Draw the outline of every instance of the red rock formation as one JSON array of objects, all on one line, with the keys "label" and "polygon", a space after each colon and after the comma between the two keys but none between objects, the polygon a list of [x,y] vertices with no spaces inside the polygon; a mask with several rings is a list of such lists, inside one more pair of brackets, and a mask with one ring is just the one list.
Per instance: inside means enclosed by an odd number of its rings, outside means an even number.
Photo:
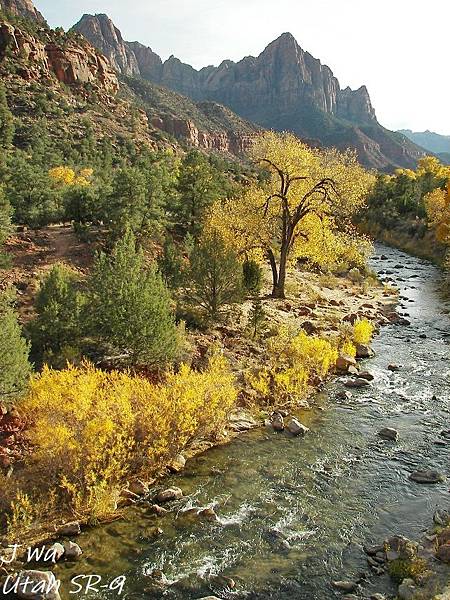
[{"label": "red rock formation", "polygon": [[62,45],[58,43],[58,36],[49,30],[38,39],[16,27],[6,22],[0,22],[0,61],[5,59],[8,52],[17,57],[17,63],[20,67],[20,72],[25,79],[38,79],[49,77],[53,74],[59,82],[69,85],[91,84],[94,88],[109,94],[116,94],[119,86],[116,73],[112,69],[106,58],[95,49],[84,42],[82,46],[74,42]]},{"label": "red rock formation", "polygon": [[232,131],[220,131],[214,132],[200,131],[192,121],[181,119],[168,115],[151,118],[151,123],[154,127],[163,131],[179,139],[186,140],[190,146],[207,150],[213,150],[237,155],[241,155],[249,150],[253,142],[254,137],[250,135],[236,133]]},{"label": "red rock formation", "polygon": [[18,16],[34,20],[43,25],[46,25],[46,21],[42,15],[34,6],[32,0],[0,0],[0,8],[9,13]]}]

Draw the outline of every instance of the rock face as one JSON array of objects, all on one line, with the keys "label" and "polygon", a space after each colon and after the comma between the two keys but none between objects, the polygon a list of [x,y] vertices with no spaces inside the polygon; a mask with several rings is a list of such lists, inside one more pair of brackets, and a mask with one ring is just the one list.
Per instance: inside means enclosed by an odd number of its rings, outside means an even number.
[{"label": "rock face", "polygon": [[23,17],[29,19],[34,20],[43,25],[47,25],[46,21],[42,15],[35,7],[31,0],[0,0],[0,6],[4,11],[13,15]]},{"label": "rock face", "polygon": [[257,57],[247,57],[237,63],[226,59],[217,67],[208,66],[198,71],[173,56],[164,62],[151,49],[136,42],[124,42],[120,33],[105,15],[86,15],[73,27],[108,56],[120,73],[137,75],[187,96],[196,101],[211,101],[226,105],[242,117],[263,127],[278,130],[290,130],[305,139],[324,145],[355,148],[361,161],[368,166],[389,170],[399,166],[414,167],[424,152],[401,134],[395,134],[384,129],[378,122],[366,87],[362,86],[358,90],[342,89],[331,69],[302,49],[290,33],[285,33],[273,42]]},{"label": "rock face", "polygon": [[105,57],[81,38],[79,44],[75,41],[68,43],[60,44],[58,34],[50,31],[41,33],[39,38],[35,37],[8,23],[0,21],[0,62],[8,55],[14,57],[20,73],[25,80],[35,80],[48,78],[53,75],[60,82],[70,86],[89,84],[98,91],[114,95],[118,90],[118,78]]}]

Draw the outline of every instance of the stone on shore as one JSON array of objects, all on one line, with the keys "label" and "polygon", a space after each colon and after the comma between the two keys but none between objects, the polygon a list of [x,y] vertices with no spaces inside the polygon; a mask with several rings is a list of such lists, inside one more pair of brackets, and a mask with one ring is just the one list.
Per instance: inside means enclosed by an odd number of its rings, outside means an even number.
[{"label": "stone on shore", "polygon": [[353,357],[346,355],[340,355],[337,360],[336,363],[336,368],[339,372],[346,373],[347,373],[350,367],[356,367],[356,361]]},{"label": "stone on shore", "polygon": [[372,348],[370,346],[362,344],[357,344],[356,347],[356,358],[361,359],[365,359],[370,358],[374,356],[374,352]]},{"label": "stone on shore", "polygon": [[411,600],[415,597],[416,588],[414,580],[410,579],[404,579],[400,585],[398,589],[398,596],[400,600]]},{"label": "stone on shore", "polygon": [[172,461],[169,466],[169,470],[175,473],[177,473],[183,470],[186,464],[186,460],[184,456],[181,454],[177,454]]},{"label": "stone on shore", "polygon": [[271,418],[271,424],[274,430],[278,432],[284,431],[285,427],[284,420],[283,416],[279,413],[274,413]]},{"label": "stone on shore", "polygon": [[57,530],[57,534],[61,536],[66,536],[70,537],[71,536],[78,535],[82,532],[81,531],[80,523],[77,521],[74,522],[66,523]]}]

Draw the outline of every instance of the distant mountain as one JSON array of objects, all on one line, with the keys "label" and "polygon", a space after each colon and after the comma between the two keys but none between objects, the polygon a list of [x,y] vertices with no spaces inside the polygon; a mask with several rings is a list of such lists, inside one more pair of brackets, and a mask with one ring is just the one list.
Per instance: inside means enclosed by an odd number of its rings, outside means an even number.
[{"label": "distant mountain", "polygon": [[432,132],[428,130],[423,132],[415,132],[408,130],[401,130],[400,132],[414,142],[429,151],[438,154],[450,153],[450,136],[442,135]]},{"label": "distant mountain", "polygon": [[45,18],[42,15],[34,6],[32,0],[0,0],[0,9],[12,15],[34,20],[43,25],[47,25]]},{"label": "distant mountain", "polygon": [[245,119],[266,128],[292,131],[304,139],[327,146],[336,146],[342,149],[353,146],[357,151],[361,162],[368,166],[387,171],[400,167],[414,167],[424,151],[401,134],[389,131],[379,124],[366,87],[353,90],[349,88],[341,89],[339,82],[328,67],[302,49],[291,34],[285,33],[272,43],[257,57],[247,57],[237,63],[225,59],[218,67],[209,66],[198,71],[173,56],[164,62],[153,50],[137,42],[127,42],[106,14],[84,15],[74,28],[107,56],[116,70],[127,76],[139,76],[198,101],[211,101],[223,104]]}]

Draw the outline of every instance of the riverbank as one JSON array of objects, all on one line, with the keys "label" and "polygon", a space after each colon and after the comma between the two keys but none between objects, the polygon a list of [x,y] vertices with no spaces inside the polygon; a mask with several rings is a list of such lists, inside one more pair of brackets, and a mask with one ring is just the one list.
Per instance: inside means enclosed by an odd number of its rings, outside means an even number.
[{"label": "riverbank", "polygon": [[[297,331],[302,330],[311,335],[325,338],[337,335],[344,324],[349,327],[358,320],[367,319],[377,327],[404,319],[395,312],[397,295],[394,289],[382,285],[374,278],[364,279],[360,274],[353,274],[353,278],[318,275],[296,271],[290,274],[287,300],[275,300],[263,294],[261,304],[266,316],[266,326],[269,331],[255,339],[248,328],[249,313],[251,309],[251,299],[244,303],[228,324],[207,333],[196,332],[190,335],[190,342],[194,349],[192,362],[197,366],[203,366],[209,348],[214,345],[221,347],[234,375],[240,391],[237,406],[231,413],[226,427],[211,438],[200,438],[182,450],[182,456],[176,456],[168,468],[153,473],[150,480],[128,478],[117,504],[118,513],[111,516],[111,521],[121,517],[120,510],[139,501],[142,494],[147,495],[159,478],[163,477],[170,471],[181,471],[185,465],[185,460],[194,457],[215,446],[227,444],[240,433],[262,425],[278,407],[274,398],[269,408],[261,406],[255,393],[246,383],[245,373],[263,364],[266,359],[265,336],[284,327]],[[28,546],[56,541],[65,521],[76,518],[82,526],[88,522],[79,515],[59,512],[35,526],[25,535],[16,541]],[[327,382],[323,378],[315,381],[301,401],[284,413],[296,418],[298,408],[308,408],[314,393]],[[350,381],[356,380],[358,371],[355,365],[350,375]],[[265,292],[269,290],[269,277],[267,277]]]},{"label": "riverbank", "polygon": [[[394,271],[397,264],[402,264],[396,273],[404,306],[408,306],[410,325],[384,327],[374,341],[375,358],[361,366],[374,374],[374,381],[367,387],[351,390],[344,387],[349,376],[341,376],[325,385],[309,408],[298,411],[297,418],[311,430],[303,438],[276,431],[270,426],[256,428],[235,438],[233,443],[216,446],[188,461],[184,469],[152,484],[149,494],[125,511],[125,517],[108,525],[85,529],[74,539],[85,552],[78,562],[61,562],[54,571],[61,578],[63,592],[69,591],[71,578],[81,573],[98,573],[107,582],[120,575],[127,575],[126,592],[133,598],[184,600],[212,596],[226,598],[322,600],[346,596],[331,585],[337,580],[364,582],[352,595],[366,599],[376,594],[393,599],[398,589],[385,568],[379,576],[373,572],[362,547],[374,546],[395,535],[420,541],[431,520],[430,507],[448,507],[448,483],[421,484],[409,479],[413,471],[431,469],[448,476],[448,442],[439,434],[448,427],[449,404],[448,381],[448,346],[450,330],[444,302],[439,293],[440,272],[429,264],[387,248],[379,248],[373,266],[378,271]],[[183,496],[162,505],[166,512],[154,513],[155,496],[169,488],[182,490]],[[397,442],[378,436],[384,427],[397,430]]]}]

